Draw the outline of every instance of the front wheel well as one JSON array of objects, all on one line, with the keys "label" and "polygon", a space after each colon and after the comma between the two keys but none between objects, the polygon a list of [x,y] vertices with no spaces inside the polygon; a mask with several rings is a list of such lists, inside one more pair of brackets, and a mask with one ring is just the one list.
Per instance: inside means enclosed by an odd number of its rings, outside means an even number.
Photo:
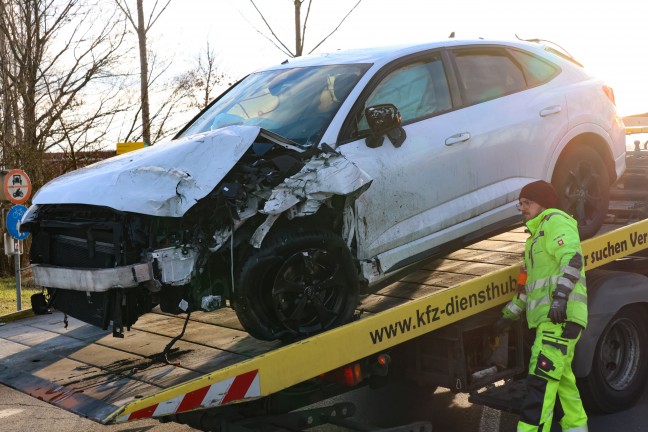
[{"label": "front wheel well", "polygon": [[346,201],[346,197],[337,195],[332,197],[317,210],[314,214],[296,217],[289,219],[285,212],[280,216],[270,229],[270,233],[283,229],[305,227],[309,228],[318,227],[336,233],[341,233],[344,207]]},{"label": "front wheel well", "polygon": [[318,210],[315,214],[297,217],[290,219],[283,213],[273,226],[270,232],[276,231],[280,229],[291,227],[308,227],[317,226],[325,228],[334,232],[336,223],[336,216],[334,210],[324,207]]}]

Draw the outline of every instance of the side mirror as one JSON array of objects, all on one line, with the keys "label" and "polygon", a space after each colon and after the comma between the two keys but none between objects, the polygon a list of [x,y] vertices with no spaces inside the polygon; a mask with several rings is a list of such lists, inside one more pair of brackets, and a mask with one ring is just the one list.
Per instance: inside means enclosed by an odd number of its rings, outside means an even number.
[{"label": "side mirror", "polygon": [[366,145],[371,148],[380,147],[383,143],[385,134],[389,138],[390,142],[396,147],[400,147],[407,137],[405,131],[401,126],[401,115],[396,106],[392,104],[382,104],[365,108],[365,114],[371,134],[366,140]]}]

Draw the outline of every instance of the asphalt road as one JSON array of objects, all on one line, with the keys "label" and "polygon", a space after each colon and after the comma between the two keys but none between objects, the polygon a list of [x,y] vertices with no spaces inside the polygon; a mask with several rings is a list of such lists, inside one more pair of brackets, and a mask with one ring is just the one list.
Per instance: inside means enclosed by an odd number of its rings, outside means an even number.
[{"label": "asphalt road", "polygon": [[[444,389],[439,389],[433,394],[424,390],[419,391],[406,397],[395,388],[388,387],[376,390],[365,388],[359,389],[335,400],[355,402],[357,409],[354,419],[369,423],[377,427],[387,427],[420,421],[428,421],[432,423],[434,432],[515,432],[517,416],[470,404],[466,395],[455,395]],[[172,424],[162,424],[156,421],[138,421],[121,425],[104,426],[65,411],[4,386],[0,385],[0,431],[23,432],[47,431],[52,432],[143,432],[147,431],[164,432],[187,432],[196,430],[184,425]],[[644,432],[648,423],[648,391],[645,391],[643,398],[631,409],[616,414],[600,415],[590,415],[589,432]],[[313,432],[346,432],[347,428],[332,426],[321,426],[313,429]]]}]

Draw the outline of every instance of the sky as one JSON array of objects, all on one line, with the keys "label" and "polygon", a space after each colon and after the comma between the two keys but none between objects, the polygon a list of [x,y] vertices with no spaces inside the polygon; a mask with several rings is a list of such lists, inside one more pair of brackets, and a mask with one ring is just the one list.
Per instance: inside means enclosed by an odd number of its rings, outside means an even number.
[{"label": "sky", "polygon": [[[541,1],[513,0],[363,0],[336,32],[314,52],[328,52],[340,49],[356,48],[445,39],[453,30],[458,38],[495,38],[500,39],[539,38],[557,43],[583,64],[588,71],[602,79],[614,89],[618,108],[622,116],[648,113],[648,0],[547,0]],[[221,69],[235,80],[256,69],[280,63],[288,57],[256,31],[268,32],[248,0],[173,0],[154,27],[150,37],[155,49],[173,58],[175,65],[191,64],[208,41],[219,57]],[[330,33],[358,0],[313,0],[306,36],[306,52]],[[255,0],[256,4],[281,38],[293,49],[294,33],[293,0]]]}]

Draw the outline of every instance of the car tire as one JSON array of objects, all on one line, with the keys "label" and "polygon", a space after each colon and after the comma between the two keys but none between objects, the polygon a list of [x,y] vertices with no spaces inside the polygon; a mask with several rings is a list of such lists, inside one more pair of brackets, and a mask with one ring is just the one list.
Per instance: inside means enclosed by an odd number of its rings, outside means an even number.
[{"label": "car tire", "polygon": [[349,322],[352,318],[359,299],[358,289],[359,283],[358,272],[349,249],[341,238],[328,231],[295,229],[291,231],[280,231],[267,239],[259,250],[250,255],[242,267],[238,284],[235,288],[236,312],[240,322],[248,333],[257,339],[268,340],[291,340],[309,336]]},{"label": "car tire", "polygon": [[560,200],[561,209],[574,217],[578,222],[579,233],[582,239],[593,237],[598,231],[603,223],[607,214],[609,203],[609,177],[603,160],[595,150],[587,147],[576,147],[568,150],[559,160],[554,171],[552,182]]},{"label": "car tire", "polygon": [[594,411],[609,413],[627,409],[631,406],[642,396],[648,373],[648,368],[644,367],[648,359],[648,333],[644,320],[645,315],[639,308],[625,308],[614,316],[600,336],[595,350],[591,372],[587,377],[579,379],[578,383],[585,407]]}]

